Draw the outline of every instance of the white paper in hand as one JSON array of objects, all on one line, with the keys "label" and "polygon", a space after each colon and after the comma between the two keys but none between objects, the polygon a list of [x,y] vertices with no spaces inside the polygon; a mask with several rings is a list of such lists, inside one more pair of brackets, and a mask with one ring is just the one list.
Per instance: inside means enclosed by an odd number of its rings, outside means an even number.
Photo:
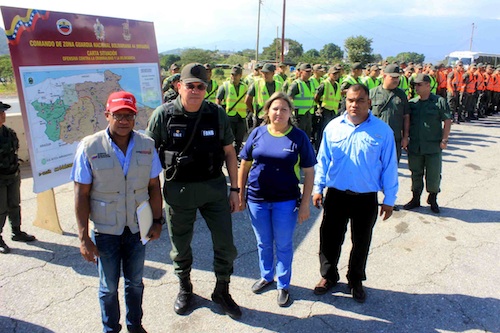
[{"label": "white paper in hand", "polygon": [[146,200],[139,205],[136,210],[142,245],[146,244],[150,238],[147,236],[151,227],[153,223],[153,215],[151,207],[148,200]]}]

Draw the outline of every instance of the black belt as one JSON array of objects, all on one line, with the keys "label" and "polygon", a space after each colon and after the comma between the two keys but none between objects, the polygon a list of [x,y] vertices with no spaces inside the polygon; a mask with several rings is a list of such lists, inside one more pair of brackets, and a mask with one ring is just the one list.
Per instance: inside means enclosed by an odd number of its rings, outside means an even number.
[{"label": "black belt", "polygon": [[331,188],[334,190],[338,192],[342,193],[346,195],[353,196],[371,195],[378,193],[376,192],[356,192],[349,190],[340,190],[335,188]]}]

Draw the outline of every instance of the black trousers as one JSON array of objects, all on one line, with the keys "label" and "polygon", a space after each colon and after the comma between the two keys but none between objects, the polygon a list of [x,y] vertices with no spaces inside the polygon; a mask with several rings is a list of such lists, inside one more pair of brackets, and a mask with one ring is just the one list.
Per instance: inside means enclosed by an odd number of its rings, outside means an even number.
[{"label": "black trousers", "polygon": [[341,191],[334,188],[329,188],[325,196],[323,220],[320,229],[320,272],[323,277],[335,282],[340,279],[337,266],[340,257],[342,244],[343,244],[348,223],[350,220],[352,248],[350,255],[347,277],[348,282],[355,283],[366,280],[365,268],[372,237],[372,231],[376,221],[378,213],[378,201],[376,192],[366,193],[355,193],[347,191]]}]

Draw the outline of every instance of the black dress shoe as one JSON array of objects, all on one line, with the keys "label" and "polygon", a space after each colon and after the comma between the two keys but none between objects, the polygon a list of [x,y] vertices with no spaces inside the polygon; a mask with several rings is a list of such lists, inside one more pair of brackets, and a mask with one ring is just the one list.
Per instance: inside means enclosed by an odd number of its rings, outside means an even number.
[{"label": "black dress shoe", "polygon": [[277,302],[277,304],[281,307],[285,307],[288,305],[289,305],[290,300],[289,291],[285,289],[278,289]]},{"label": "black dress shoe", "polygon": [[351,296],[352,294],[353,299],[359,303],[364,303],[366,299],[366,292],[365,292],[361,282],[357,283],[355,283],[353,284],[349,283],[348,285],[351,291]]},{"label": "black dress shoe", "polygon": [[322,295],[328,292],[328,290],[329,290],[337,284],[337,282],[332,281],[325,278],[322,278],[315,287],[314,290],[314,294],[317,295]]},{"label": "black dress shoe", "polygon": [[252,285],[251,289],[253,293],[259,293],[261,292],[273,283],[275,281],[268,281],[263,278],[262,278],[258,280]]}]

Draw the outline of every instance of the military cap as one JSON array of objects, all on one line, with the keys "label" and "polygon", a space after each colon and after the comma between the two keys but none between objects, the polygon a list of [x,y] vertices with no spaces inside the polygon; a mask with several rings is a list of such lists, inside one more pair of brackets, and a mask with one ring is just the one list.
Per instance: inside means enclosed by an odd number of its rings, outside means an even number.
[{"label": "military cap", "polygon": [[389,64],[391,65],[387,65],[384,69],[384,74],[388,75],[392,77],[399,77],[400,75],[400,68],[399,66],[394,64]]},{"label": "military cap", "polygon": [[312,68],[311,64],[307,63],[304,63],[300,65],[299,70],[310,71],[312,70]]},{"label": "military cap", "polygon": [[170,69],[171,70],[181,69],[180,68],[176,63],[172,63],[174,64],[171,64]]},{"label": "military cap", "polygon": [[212,64],[207,63],[205,64],[204,65],[205,69],[208,70],[212,70],[213,69],[211,65]]},{"label": "military cap", "polygon": [[274,72],[276,68],[273,64],[269,63],[265,63],[267,64],[264,64],[261,70],[261,72],[265,73],[268,72]]},{"label": "military cap", "polygon": [[313,66],[313,70],[318,71],[323,71],[325,70],[323,66],[320,64],[316,64]]},{"label": "military cap", "polygon": [[421,73],[420,73],[416,75],[413,81],[414,83],[431,82],[429,75]]},{"label": "military cap", "polygon": [[352,67],[352,71],[353,70],[363,69],[363,67],[361,63],[359,62],[355,62],[354,64],[353,62],[351,69]]},{"label": "military cap", "polygon": [[339,73],[341,69],[335,66],[333,66],[329,68],[328,73],[330,74],[335,73]]},{"label": "military cap", "polygon": [[199,82],[207,84],[208,76],[207,77],[207,72],[205,68],[202,64],[198,63],[190,63],[185,66],[182,70],[180,76],[181,81],[185,82],[186,83]]},{"label": "military cap", "polygon": [[10,106],[12,105],[6,104],[0,101],[0,112],[2,112],[12,107]]},{"label": "military cap", "polygon": [[242,74],[243,70],[241,66],[233,66],[231,70],[231,74]]}]

